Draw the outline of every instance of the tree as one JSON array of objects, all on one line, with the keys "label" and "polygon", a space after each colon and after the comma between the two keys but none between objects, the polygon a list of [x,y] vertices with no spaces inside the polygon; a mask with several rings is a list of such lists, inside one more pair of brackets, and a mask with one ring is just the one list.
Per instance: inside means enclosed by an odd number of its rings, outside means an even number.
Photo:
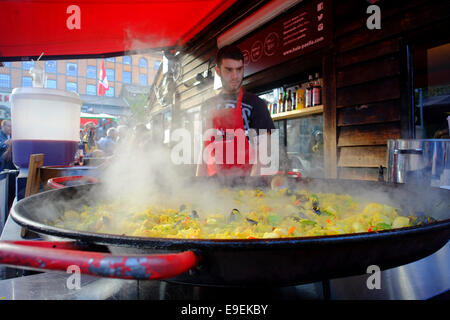
[{"label": "tree", "polygon": [[148,97],[149,93],[136,93],[135,95],[134,93],[132,99],[127,99],[130,106],[131,113],[130,122],[134,125],[138,123],[146,123],[148,120]]}]

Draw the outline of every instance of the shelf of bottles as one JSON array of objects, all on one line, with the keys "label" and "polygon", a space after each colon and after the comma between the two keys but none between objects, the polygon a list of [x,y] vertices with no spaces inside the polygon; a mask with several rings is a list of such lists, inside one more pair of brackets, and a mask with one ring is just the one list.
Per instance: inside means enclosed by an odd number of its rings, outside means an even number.
[{"label": "shelf of bottles", "polygon": [[266,101],[268,109],[273,120],[278,120],[296,118],[323,113],[322,94],[323,79],[319,77],[319,73],[315,73],[315,75],[309,75],[307,82],[300,83],[290,86],[284,86],[280,88],[275,88],[270,92],[259,96]]}]

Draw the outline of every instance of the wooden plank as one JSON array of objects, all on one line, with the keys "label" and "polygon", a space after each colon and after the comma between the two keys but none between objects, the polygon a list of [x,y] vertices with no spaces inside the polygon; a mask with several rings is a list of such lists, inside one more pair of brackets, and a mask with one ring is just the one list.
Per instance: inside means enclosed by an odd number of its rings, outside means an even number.
[{"label": "wooden plank", "polygon": [[44,158],[44,154],[32,154],[31,156],[30,154],[28,173],[25,192],[25,197],[35,194],[39,192],[40,184],[40,169],[43,165]]},{"label": "wooden plank", "polygon": [[325,55],[322,61],[322,67],[324,74],[323,94],[324,100],[323,124],[324,138],[324,169],[325,177],[333,179],[337,178],[337,147],[336,143],[337,139],[336,114],[336,79],[335,58],[333,54],[330,53]]},{"label": "wooden plank", "polygon": [[217,47],[215,39],[211,39],[208,43],[198,50],[196,50],[184,53],[180,60],[184,68],[188,69],[192,69],[191,65],[196,65],[198,60],[203,61],[207,61],[211,59],[212,64],[215,64],[215,56],[217,51]]},{"label": "wooden plank", "polygon": [[[193,69],[186,73],[184,73],[182,78],[180,82],[179,83],[178,89],[180,93],[184,93],[182,92],[190,89],[183,84],[183,82],[195,77],[200,73],[206,73],[204,72],[208,70],[208,67],[212,68],[211,67],[208,63],[207,61],[198,65]],[[211,70],[212,73],[215,70]]]},{"label": "wooden plank", "polygon": [[396,38],[378,42],[362,47],[346,52],[338,54],[336,58],[336,67],[340,68],[361,62],[388,55],[396,53],[399,51],[399,39],[397,38]]},{"label": "wooden plank", "polygon": [[[336,20],[340,21],[340,23],[336,25],[336,29],[335,33],[336,37],[342,37],[353,31],[363,28],[367,30],[366,23],[369,14],[367,14],[367,9],[370,3],[362,1],[351,1],[348,0],[344,1],[336,1],[336,7],[335,12]],[[382,23],[385,19],[414,8],[427,2],[427,0],[400,0],[395,1],[390,1],[382,3],[375,3],[380,7]]]},{"label": "wooden plank", "polygon": [[400,119],[401,137],[404,139],[414,139],[415,137],[414,103],[414,91],[413,87],[414,75],[412,66],[413,64],[412,57],[412,53],[409,46],[402,42],[401,45],[401,62],[400,66],[401,70],[400,83],[401,96],[399,101]]},{"label": "wooden plank", "polygon": [[389,101],[366,104],[358,106],[340,108],[337,113],[337,125],[341,127],[344,126],[378,123],[400,121],[400,111],[399,100],[391,100]]},{"label": "wooden plank", "polygon": [[388,123],[369,125],[342,127],[339,130],[338,147],[349,146],[360,146],[383,145],[387,145],[387,139],[400,139],[400,125],[397,121],[393,123]]},{"label": "wooden plank", "polygon": [[[339,168],[339,179],[361,180],[376,181],[378,180],[378,168],[352,168],[342,167],[344,168]],[[384,169],[384,176],[386,176],[386,169]]]},{"label": "wooden plank", "polygon": [[186,110],[203,104],[203,102],[216,95],[216,93],[211,86],[200,94],[195,95],[188,98],[180,101],[180,110]]},{"label": "wooden plank", "polygon": [[354,0],[348,0],[346,1],[335,1],[333,4],[334,14],[335,18],[337,18],[348,17],[348,13],[352,11],[353,7],[354,8],[362,1]]},{"label": "wooden plank", "polygon": [[334,20],[340,22],[335,24],[335,37],[339,37],[343,35],[358,29],[365,25],[367,17],[366,11],[369,4],[365,1],[351,0],[344,1],[334,1],[335,7],[334,12],[335,10]]},{"label": "wooden plank", "polygon": [[401,11],[397,14],[393,15],[382,20],[381,30],[368,30],[366,25],[352,33],[339,38],[335,42],[337,51],[342,52],[366,45],[373,42],[389,38],[396,35],[412,30],[418,29],[428,24],[433,23],[447,19],[450,15],[450,1],[436,1],[430,2],[428,1],[422,5],[412,8],[407,11]]},{"label": "wooden plank", "polygon": [[338,71],[337,74],[336,84],[337,88],[359,84],[381,79],[383,78],[395,76],[400,74],[400,67],[399,58],[396,56],[388,56],[381,59],[373,60],[368,62],[362,63],[345,68]]},{"label": "wooden plank", "polygon": [[373,167],[377,168],[380,166],[387,167],[387,161],[386,157],[387,153],[387,146],[373,146],[369,147],[340,147],[339,154],[338,167]]},{"label": "wooden plank", "polygon": [[352,106],[360,104],[365,104],[375,102],[397,99],[400,98],[400,81],[398,77],[388,78],[349,87],[345,87],[337,89],[337,108],[348,106]]},{"label": "wooden plank", "polygon": [[206,91],[213,87],[213,85],[212,81],[207,82],[209,83],[204,83],[204,84],[189,88],[182,92],[180,92],[180,101],[182,102],[186,100],[190,99],[198,95],[202,95]]}]

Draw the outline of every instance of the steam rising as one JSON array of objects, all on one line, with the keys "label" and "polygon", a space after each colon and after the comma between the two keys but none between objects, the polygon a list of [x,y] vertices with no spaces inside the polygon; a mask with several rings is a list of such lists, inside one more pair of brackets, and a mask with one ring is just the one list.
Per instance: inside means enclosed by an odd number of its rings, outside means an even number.
[{"label": "steam rising", "polygon": [[221,211],[226,208],[232,209],[232,204],[220,193],[221,187],[211,182],[194,183],[193,170],[187,170],[186,166],[173,164],[170,155],[170,149],[157,143],[147,143],[148,147],[144,150],[133,143],[119,146],[111,162],[103,171],[101,177],[102,184],[100,198],[114,200],[120,200],[124,207],[144,207],[153,204],[163,205],[169,208],[178,208],[183,204],[190,204],[201,212],[207,212],[218,213],[218,209]]},{"label": "steam rising", "polygon": [[[159,144],[148,144],[148,149],[142,150],[132,143],[119,147],[111,163],[102,173],[101,179],[102,183],[100,199],[120,200],[124,208],[144,207],[155,204],[169,208],[178,209],[182,204],[191,205],[203,217],[207,214],[228,214],[237,205],[223,191],[224,185],[215,180],[199,179],[193,176],[195,170],[186,166],[173,164],[170,157],[170,149]],[[441,214],[442,208],[449,205],[448,200],[441,199],[439,194],[428,194],[428,199],[424,199],[424,194],[415,186],[400,185],[396,188],[386,188],[385,184],[376,182],[346,181],[339,182],[337,188],[334,180],[312,180],[311,182],[299,185],[298,189],[305,189],[309,192],[348,194],[354,197],[363,206],[371,202],[375,202],[392,206],[399,209],[399,214],[406,215],[416,212],[423,212],[429,215]],[[249,177],[241,179],[238,188],[255,188],[255,177]],[[270,176],[266,181],[266,186],[270,189]],[[292,182],[291,186],[295,187],[295,179],[288,179]],[[237,208],[241,210],[245,212],[245,208]]]}]

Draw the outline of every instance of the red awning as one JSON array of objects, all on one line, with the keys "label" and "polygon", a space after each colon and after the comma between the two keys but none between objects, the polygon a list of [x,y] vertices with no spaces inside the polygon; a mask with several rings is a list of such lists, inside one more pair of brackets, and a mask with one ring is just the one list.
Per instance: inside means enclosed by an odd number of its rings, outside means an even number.
[{"label": "red awning", "polygon": [[44,51],[44,59],[55,58],[74,58],[82,56],[121,55],[127,52],[177,47],[185,44],[233,4],[237,0],[199,0],[195,1],[185,0],[80,0],[74,1],[58,0],[50,1],[46,0],[10,1],[1,1],[0,20],[0,61],[18,60],[22,57],[31,57],[35,59]]}]

